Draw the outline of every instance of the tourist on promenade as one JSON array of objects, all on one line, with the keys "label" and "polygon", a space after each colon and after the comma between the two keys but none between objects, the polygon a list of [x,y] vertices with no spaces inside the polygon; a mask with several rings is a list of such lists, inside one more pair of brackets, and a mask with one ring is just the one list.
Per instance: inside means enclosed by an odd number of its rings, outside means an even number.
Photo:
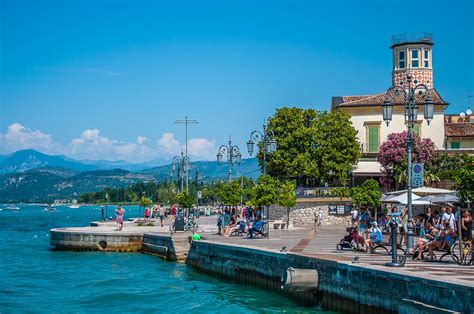
[{"label": "tourist on promenade", "polygon": [[166,210],[164,206],[162,204],[159,209],[159,215],[161,227],[163,227],[163,221],[165,216]]},{"label": "tourist on promenade", "polygon": [[117,229],[114,229],[118,231],[119,231],[123,229],[123,223],[125,210],[120,206],[119,205],[116,209],[116,217]]},{"label": "tourist on promenade", "polygon": [[449,226],[452,231],[456,231],[456,226],[455,222],[456,222],[455,216],[452,212],[452,208],[448,207],[450,208],[447,208],[445,213],[443,214],[442,219],[442,225],[446,226],[446,224],[449,224]]},{"label": "tourist on promenade", "polygon": [[413,258],[418,260],[422,260],[423,258],[423,252],[425,249],[427,244],[433,241],[437,238],[439,232],[431,223],[427,222],[424,227],[425,232],[424,233],[424,237],[420,237],[415,245],[413,249]]},{"label": "tourist on promenade", "polygon": [[255,221],[252,226],[252,227],[248,229],[248,233],[247,238],[253,238],[253,233],[257,232],[262,230],[263,224],[261,220],[260,220],[258,216],[256,218],[255,216]]},{"label": "tourist on promenade", "polygon": [[351,219],[352,225],[353,228],[357,222],[358,218],[358,212],[356,208],[357,207],[353,207],[350,213],[352,217]]},{"label": "tourist on promenade", "polygon": [[401,225],[399,225],[400,240],[400,244],[404,243],[403,242],[404,237],[405,239],[405,243],[407,240],[407,233],[408,229],[407,228],[408,220],[408,216],[407,207],[404,207],[404,208],[400,214],[399,221],[400,219]]},{"label": "tourist on promenade", "polygon": [[150,218],[150,209],[147,207],[145,210],[144,214],[145,222],[145,223],[149,222]]},{"label": "tourist on promenade", "polygon": [[450,230],[450,226],[449,222],[446,222],[442,227],[438,237],[436,237],[434,241],[428,243],[427,247],[429,251],[429,255],[428,256],[429,260],[434,260],[434,250],[449,250],[451,246],[454,242],[454,238],[456,237],[456,233],[451,229]]},{"label": "tourist on promenade", "polygon": [[370,235],[369,239],[365,240],[365,249],[366,253],[371,253],[373,249],[373,245],[381,242],[382,240],[382,233],[378,226],[377,222],[373,221],[375,222],[372,222],[372,227],[370,230]]},{"label": "tourist on promenade", "polygon": [[218,233],[216,234],[221,235],[222,233],[223,217],[221,210],[219,210],[217,216],[217,221]]},{"label": "tourist on promenade", "polygon": [[171,216],[174,218],[176,214],[176,205],[173,204],[171,208]]},{"label": "tourist on promenade", "polygon": [[365,209],[366,208],[361,208],[361,212],[359,226],[359,234],[365,236],[367,230],[371,220],[371,215],[370,211]]},{"label": "tourist on promenade", "polygon": [[470,212],[467,210],[466,210],[463,215],[461,221],[461,225],[462,239],[465,241],[472,241],[472,218]]}]

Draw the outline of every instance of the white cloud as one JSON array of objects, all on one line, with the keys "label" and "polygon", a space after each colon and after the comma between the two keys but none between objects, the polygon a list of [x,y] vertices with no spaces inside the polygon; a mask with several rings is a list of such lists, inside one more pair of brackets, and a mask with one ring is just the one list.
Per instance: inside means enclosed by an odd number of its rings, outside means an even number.
[{"label": "white cloud", "polygon": [[0,132],[0,152],[4,154],[13,152],[24,149],[34,149],[46,153],[59,153],[60,149],[59,145],[53,142],[53,140],[51,136],[38,130],[33,130],[25,127],[19,123],[13,123],[8,128],[6,133],[2,134]]},{"label": "white cloud", "polygon": [[[193,158],[201,159],[207,159],[211,158],[215,152],[215,141],[202,138],[193,138],[188,140],[188,155]],[[157,142],[160,152],[170,155],[177,155],[185,150],[185,144],[178,141],[175,137],[173,133],[164,133],[161,137]]]},{"label": "white cloud", "polygon": [[174,134],[172,133],[164,133],[161,137],[161,138],[157,140],[158,148],[159,146],[160,151],[166,154],[179,154],[181,150],[181,145],[179,141],[175,139]]},{"label": "white cloud", "polygon": [[138,136],[136,140],[137,144],[143,145],[147,143],[148,141],[148,139],[147,138],[142,136]]},{"label": "white cloud", "polygon": [[143,162],[157,157],[156,153],[150,147],[145,145],[146,138],[141,136],[137,137],[136,143],[130,143],[116,140],[112,140],[106,137],[100,135],[100,130],[96,129],[88,129],[83,131],[80,137],[73,139],[66,149],[67,155],[74,158],[95,160],[99,159],[112,160],[124,160],[132,162]]},{"label": "white cloud", "polygon": [[[9,153],[24,149],[34,149],[49,154],[62,154],[75,159],[102,160],[124,160],[130,162],[142,162],[151,160],[157,158],[170,158],[174,155],[178,155],[184,148],[184,144],[177,140],[173,133],[166,132],[154,143],[144,136],[138,136],[134,142],[127,142],[106,137],[102,135],[99,129],[87,129],[82,132],[79,137],[72,139],[67,145],[62,145],[54,141],[51,135],[42,132],[38,130],[32,130],[25,127],[19,123],[15,123],[9,126],[5,134],[0,133],[0,154]],[[216,150],[215,147],[215,141],[202,138],[193,138],[188,140],[188,150],[189,156],[193,159],[212,159]]]},{"label": "white cloud", "polygon": [[188,152],[190,156],[193,156],[197,158],[201,158],[208,159],[213,158],[216,152],[215,146],[215,142],[214,140],[210,140],[203,138],[193,138],[188,141]]}]

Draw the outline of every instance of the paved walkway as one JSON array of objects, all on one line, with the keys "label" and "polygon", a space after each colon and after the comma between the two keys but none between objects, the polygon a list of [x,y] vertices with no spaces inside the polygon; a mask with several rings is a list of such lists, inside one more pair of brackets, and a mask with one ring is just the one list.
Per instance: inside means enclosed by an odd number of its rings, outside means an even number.
[{"label": "paved walkway", "polygon": [[[345,263],[349,263],[359,267],[365,267],[414,276],[422,277],[428,279],[443,281],[447,281],[458,284],[470,286],[474,286],[474,266],[460,266],[452,262],[451,256],[444,257],[443,262],[432,262],[416,261],[408,257],[404,268],[394,268],[385,266],[385,263],[391,261],[391,256],[378,254],[369,254],[347,250],[339,252],[336,248],[337,243],[347,234],[345,225],[336,225],[322,226],[315,231],[312,225],[295,228],[291,230],[270,230],[270,239],[247,239],[244,237],[225,237],[206,232],[202,234],[205,240],[213,242],[225,243],[274,251],[288,251],[295,254],[335,260]],[[354,258],[358,258],[357,263],[353,263]],[[208,219],[206,218],[203,223]]]}]

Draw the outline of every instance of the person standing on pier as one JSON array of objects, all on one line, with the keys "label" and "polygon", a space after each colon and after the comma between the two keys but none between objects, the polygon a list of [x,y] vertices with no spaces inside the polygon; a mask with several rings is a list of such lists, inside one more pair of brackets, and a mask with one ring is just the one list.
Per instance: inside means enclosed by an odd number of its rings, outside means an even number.
[{"label": "person standing on pier", "polygon": [[116,215],[117,231],[121,231],[123,229],[123,225],[124,213],[125,213],[124,209],[120,206],[118,206],[116,210]]},{"label": "person standing on pier", "polygon": [[160,219],[161,227],[163,227],[163,220],[165,216],[165,208],[162,204],[159,209],[159,217]]}]

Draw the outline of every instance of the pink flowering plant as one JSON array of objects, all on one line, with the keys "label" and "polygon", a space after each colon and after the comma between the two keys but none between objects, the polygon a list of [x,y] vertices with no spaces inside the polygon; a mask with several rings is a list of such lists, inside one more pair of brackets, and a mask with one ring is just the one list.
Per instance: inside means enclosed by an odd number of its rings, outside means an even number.
[{"label": "pink flowering plant", "polygon": [[[390,189],[394,187],[398,189],[399,185],[407,181],[407,132],[406,131],[399,133],[393,133],[389,135],[387,140],[380,147],[378,158],[379,163],[382,165],[382,169],[387,175],[386,177],[382,177],[381,182],[386,189]],[[425,170],[429,170],[432,161],[434,156],[435,146],[432,140],[428,138],[423,139],[413,133],[412,142],[413,140],[412,163],[424,163]]]}]

